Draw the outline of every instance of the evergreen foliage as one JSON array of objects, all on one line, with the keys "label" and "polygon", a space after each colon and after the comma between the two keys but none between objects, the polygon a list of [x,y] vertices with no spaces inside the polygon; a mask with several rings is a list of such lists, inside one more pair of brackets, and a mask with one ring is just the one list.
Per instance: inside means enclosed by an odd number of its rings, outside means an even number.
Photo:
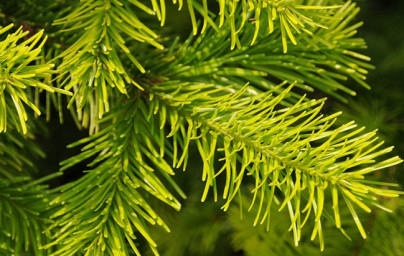
[{"label": "evergreen foliage", "polygon": [[[232,249],[242,251],[246,255],[319,255],[326,248],[328,255],[341,255],[341,249],[335,242],[341,237],[356,240],[369,237],[364,224],[374,220],[365,213],[397,210],[396,216],[381,212],[373,231],[382,238],[387,232],[382,223],[393,223],[402,213],[399,185],[384,178],[380,170],[395,168],[403,160],[391,154],[393,147],[384,145],[375,131],[369,131],[350,120],[345,122],[338,119],[342,112],[331,113],[325,107],[327,95],[341,102],[355,101],[357,85],[369,89],[366,77],[372,66],[368,57],[359,52],[367,47],[364,40],[355,36],[362,23],[353,22],[360,9],[351,1],[329,0],[175,0],[171,1],[105,0],[57,0],[35,1],[21,0],[16,6],[1,2],[0,61],[0,255],[160,255],[211,254],[217,252],[222,233],[227,232]],[[43,129],[40,116],[44,111],[49,122],[53,111],[58,111],[60,123],[64,121],[67,108],[77,126],[88,130],[88,136],[67,146],[82,148],[80,153],[62,161],[60,170],[38,171],[35,163],[44,155],[37,145]],[[397,227],[394,231],[397,235],[396,246],[389,252],[389,247],[365,244],[361,253],[377,251],[380,255],[392,255],[399,250],[401,229]],[[188,21],[192,34],[186,38],[169,23],[173,13]],[[80,164],[88,166],[74,181],[57,184],[54,179]],[[200,174],[204,184],[191,190],[175,176],[182,170],[186,171],[183,179],[190,181]],[[207,206],[195,211],[196,192]],[[194,224],[197,231],[184,238],[183,230]],[[171,209],[180,211],[184,203],[183,215],[174,214]],[[354,245],[342,248],[348,252]],[[220,206],[226,214],[219,213]]]}]

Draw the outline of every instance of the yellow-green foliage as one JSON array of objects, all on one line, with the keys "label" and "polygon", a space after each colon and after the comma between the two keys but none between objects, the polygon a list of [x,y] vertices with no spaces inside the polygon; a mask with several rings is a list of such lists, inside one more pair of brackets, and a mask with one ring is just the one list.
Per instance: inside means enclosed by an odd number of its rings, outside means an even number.
[{"label": "yellow-green foliage", "polygon": [[[0,252],[22,255],[141,255],[145,243],[156,256],[159,248],[149,229],[151,225],[160,226],[169,233],[170,228],[160,215],[154,199],[179,211],[186,194],[173,176],[180,168],[186,171],[193,148],[198,152],[201,163],[199,170],[204,186],[201,190],[201,201],[222,199],[222,210],[233,209],[234,202],[249,204],[239,207],[253,219],[253,225],[263,224],[270,231],[272,211],[286,211],[289,219],[286,228],[293,233],[293,243],[296,247],[309,230],[311,240],[318,239],[320,250],[324,250],[324,222],[326,218],[347,237],[346,229],[353,221],[363,238],[368,237],[357,211],[371,212],[375,207],[390,211],[379,202],[380,197],[393,198],[401,194],[394,184],[374,179],[371,174],[401,163],[401,158],[389,154],[393,148],[383,146],[375,131],[366,133],[352,121],[342,125],[335,124],[340,112],[324,114],[325,99],[311,99],[305,94],[318,90],[345,102],[344,94],[355,95],[355,91],[344,83],[349,79],[368,89],[366,74],[374,67],[367,62],[371,59],[357,52],[367,46],[363,40],[355,37],[356,30],[362,23],[350,23],[359,10],[352,1],[324,0],[215,0],[173,0],[173,4],[180,10],[187,5],[193,34],[185,41],[165,29],[168,1],[112,0],[55,1],[66,7],[53,23],[52,32],[40,30],[32,34],[21,27],[5,36],[13,25],[6,26],[0,30],[0,127],[0,208],[1,233]],[[34,114],[41,115],[41,91],[47,91],[48,104],[50,97],[59,110],[69,108],[80,127],[88,128],[89,135],[68,147],[82,146],[81,153],[61,162],[61,172],[82,162],[90,162],[82,177],[50,190],[39,184],[61,174],[57,172],[38,181],[29,173],[17,173],[32,163],[23,155],[28,151],[41,152],[27,148],[10,134],[15,130],[24,134],[35,133],[26,122],[35,122]],[[54,95],[66,94],[67,100]],[[25,111],[25,106],[29,107],[34,113]]]}]

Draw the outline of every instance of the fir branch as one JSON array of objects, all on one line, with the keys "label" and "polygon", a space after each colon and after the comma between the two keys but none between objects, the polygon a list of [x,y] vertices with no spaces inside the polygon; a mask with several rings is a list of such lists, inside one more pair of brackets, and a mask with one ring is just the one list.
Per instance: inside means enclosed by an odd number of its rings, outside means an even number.
[{"label": "fir branch", "polygon": [[[34,136],[30,133],[23,135],[14,129],[0,135],[0,225],[1,229],[0,236],[0,252],[4,255],[48,255],[49,251],[40,249],[42,245],[49,243],[50,233],[44,231],[50,223],[47,215],[50,210],[48,202],[51,196],[46,185],[40,185],[59,174],[33,180],[33,176],[38,176],[38,171],[33,161],[46,156],[34,141]],[[31,121],[28,125],[30,131],[35,130]]]},{"label": "fir branch", "polygon": [[34,180],[30,177],[35,169],[34,163],[32,161],[39,156],[44,157],[43,153],[32,140],[32,135],[29,137],[24,137],[15,130],[0,135],[0,225],[1,229],[0,234],[0,251],[5,255],[36,255],[34,256],[48,255],[49,250],[41,250],[40,247],[45,244],[49,243],[50,233],[45,230],[51,221],[47,218],[50,211],[50,207],[48,203],[51,197],[46,185],[40,185],[58,175],[58,173],[45,177]]},{"label": "fir branch", "polygon": [[11,179],[0,177],[0,224],[1,228],[0,237],[0,249],[9,250],[7,255],[22,255],[26,254],[39,256],[44,255],[48,255],[50,251],[40,249],[44,244],[49,243],[50,232],[44,231],[50,222],[46,215],[50,208],[48,202],[50,196],[45,185],[39,185],[39,183],[52,177],[33,181],[28,177],[18,177]]},{"label": "fir branch", "polygon": [[[252,176],[256,187],[251,191],[254,195],[251,206],[257,203],[260,209],[254,223],[269,223],[270,208],[276,189],[283,193],[284,198],[279,210],[287,206],[291,216],[291,227],[294,233],[296,246],[300,238],[300,231],[313,211],[315,222],[312,239],[319,235],[321,248],[324,248],[321,224],[324,202],[324,192],[329,191],[332,195],[336,227],[341,228],[341,223],[338,202],[338,197],[342,197],[347,205],[362,236],[366,239],[366,234],[358,218],[353,204],[370,213],[370,205],[379,206],[376,202],[378,196],[397,197],[400,192],[377,187],[383,184],[366,180],[364,175],[400,163],[402,159],[395,157],[375,163],[375,158],[390,152],[393,148],[379,149],[383,143],[378,143],[374,132],[358,135],[362,129],[352,130],[356,126],[351,123],[333,129],[332,125],[337,115],[325,116],[319,114],[323,100],[303,101],[304,97],[293,106],[284,108],[278,105],[292,87],[285,89],[283,93],[277,96],[267,93],[253,95],[246,93],[247,87],[235,92],[231,87],[218,88],[214,85],[191,83],[168,82],[154,85],[149,89],[154,93],[150,96],[153,112],[158,114],[162,128],[166,122],[170,123],[171,131],[168,136],[173,138],[173,164],[176,168],[182,165],[186,168],[188,147],[191,141],[196,141],[204,165],[202,179],[207,183],[201,201],[205,200],[211,187],[216,201],[217,189],[216,178],[222,173],[227,177],[222,197],[227,200],[222,209],[227,210],[232,200],[237,194],[245,176]],[[214,166],[216,151],[224,151],[223,166],[217,170]],[[183,153],[178,155],[178,146],[182,149]],[[262,200],[256,201],[257,195],[261,195]]]},{"label": "fir branch", "polygon": [[157,42],[158,35],[141,22],[136,13],[139,9],[149,14],[154,12],[140,1],[116,1],[93,0],[89,1],[81,1],[77,8],[63,18],[54,21],[54,25],[62,25],[66,28],[61,30],[64,34],[73,36],[74,42],[57,57],[64,60],[58,68],[60,85],[67,90],[74,90],[74,95],[67,106],[71,108],[74,104],[84,127],[90,126],[90,134],[98,130],[98,121],[104,114],[110,110],[110,101],[115,95],[126,94],[128,85],[135,85],[139,90],[143,89],[127,71],[127,66],[122,64],[123,55],[142,73],[146,72],[141,63],[132,54],[127,45],[127,41],[134,41],[149,44],[159,49],[163,49],[162,45]]},{"label": "fir branch", "polygon": [[[41,82],[41,79],[45,78],[51,75],[52,64],[32,64],[30,63],[38,59],[42,47],[45,42],[46,38],[40,41],[44,31],[39,32],[23,42],[18,44],[20,40],[29,34],[29,31],[23,32],[21,26],[16,32],[9,34],[7,38],[0,42],[0,60],[1,64],[0,77],[0,132],[5,132],[10,126],[16,128],[23,133],[27,133],[27,124],[28,116],[24,104],[33,110],[37,115],[41,114],[40,110],[33,102],[32,96],[29,90],[32,87],[51,92],[56,92],[69,95],[70,93],[66,91]],[[2,34],[11,28],[13,24],[1,29],[0,34]],[[11,119],[11,125],[9,124],[8,119]]]},{"label": "fir branch", "polygon": [[147,199],[148,194],[152,195],[175,209],[179,210],[180,204],[169,191],[160,179],[165,178],[183,198],[185,195],[169,176],[174,174],[172,169],[162,158],[165,148],[156,149],[160,143],[162,134],[157,130],[151,130],[147,121],[147,107],[142,100],[135,100],[124,104],[105,118],[104,122],[113,121],[105,129],[70,146],[85,145],[81,154],[62,162],[62,170],[94,156],[97,156],[88,166],[92,169],[79,180],[61,187],[61,194],[50,203],[63,206],[51,216],[56,220],[52,228],[58,228],[52,243],[48,244],[46,249],[58,244],[59,249],[51,255],[72,255],[76,253],[81,253],[85,255],[110,255],[114,254],[129,255],[131,250],[126,246],[127,242],[137,255],[141,255],[135,242],[138,233],[148,242],[153,252],[157,253],[156,244],[150,236],[146,223],[162,226],[167,232],[170,230],[151,207]]}]

